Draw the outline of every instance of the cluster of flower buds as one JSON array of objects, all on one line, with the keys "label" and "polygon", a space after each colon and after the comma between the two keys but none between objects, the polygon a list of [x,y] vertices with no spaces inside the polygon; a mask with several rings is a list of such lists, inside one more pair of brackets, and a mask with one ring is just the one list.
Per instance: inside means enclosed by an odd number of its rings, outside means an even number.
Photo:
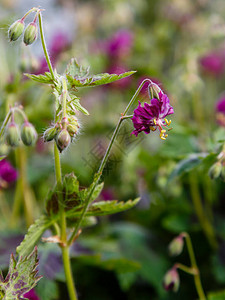
[{"label": "cluster of flower buds", "polygon": [[[24,20],[29,13],[25,14],[25,16],[20,19],[16,21],[9,27],[8,34],[10,41],[16,41],[23,33],[24,32],[23,40],[25,44],[25,45],[29,45],[33,43],[37,38],[38,33],[37,22],[37,18],[40,11],[38,10],[33,21],[27,25],[26,29],[25,26]],[[25,32],[24,30],[25,27]]]},{"label": "cluster of flower buds", "polygon": [[225,146],[224,144],[223,149],[219,154],[217,158],[217,161],[213,164],[209,170],[209,175],[211,179],[215,179],[219,178],[223,181],[225,181]]},{"label": "cluster of flower buds", "polygon": [[44,141],[47,142],[51,141],[54,139],[59,150],[61,152],[69,146],[71,142],[75,137],[78,132],[79,128],[78,120],[75,116],[71,116],[67,119],[68,118],[63,118],[61,122],[56,123],[54,127],[51,127],[47,129],[44,133]]},{"label": "cluster of flower buds", "polygon": [[31,146],[35,144],[37,140],[37,133],[33,125],[26,120],[24,122],[21,127],[21,128],[12,120],[8,125],[5,130],[5,138],[6,144],[12,147],[16,147],[20,145],[20,140],[22,140],[23,144],[27,146]]}]

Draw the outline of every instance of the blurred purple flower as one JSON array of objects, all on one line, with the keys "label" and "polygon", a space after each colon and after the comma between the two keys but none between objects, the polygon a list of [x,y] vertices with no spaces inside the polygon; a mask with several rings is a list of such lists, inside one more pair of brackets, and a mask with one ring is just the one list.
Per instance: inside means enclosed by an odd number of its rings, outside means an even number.
[{"label": "blurred purple flower", "polygon": [[225,96],[224,96],[217,102],[216,107],[216,119],[219,125],[223,126],[224,128],[225,126]]},{"label": "blurred purple flower", "polygon": [[105,51],[110,57],[117,58],[125,57],[125,56],[129,55],[131,49],[133,45],[133,35],[129,30],[123,29],[118,31],[107,41],[106,42],[104,46]]},{"label": "blurred purple flower", "polygon": [[149,134],[151,130],[154,131],[159,127],[160,134],[160,138],[164,140],[167,136],[165,134],[166,130],[162,128],[169,126],[171,122],[166,119],[166,115],[167,116],[174,113],[173,107],[170,104],[169,99],[166,94],[159,92],[159,100],[155,98],[151,99],[151,103],[149,104],[145,102],[143,108],[139,100],[139,107],[134,110],[134,114],[132,120],[135,130],[131,133],[136,136],[143,131],[147,134]]},{"label": "blurred purple flower", "polygon": [[[60,32],[60,31],[54,34],[50,42],[49,51],[49,52],[53,66],[56,64],[59,57],[61,53],[67,49],[70,46],[71,42],[68,36],[66,36],[64,32]],[[47,63],[44,57],[40,59],[39,64],[39,68],[33,73],[36,74],[42,74],[48,71],[49,71]]]},{"label": "blurred purple flower", "polygon": [[39,298],[36,294],[34,289],[31,289],[31,290],[23,295],[24,298],[31,300],[39,300]]},{"label": "blurred purple flower", "polygon": [[0,161],[0,188],[3,187],[7,186],[7,184],[9,184],[17,179],[17,172],[12,165],[5,159]]},{"label": "blurred purple flower", "polygon": [[203,70],[216,77],[219,76],[224,73],[225,69],[225,51],[219,50],[221,51],[215,51],[208,54],[199,59],[200,64],[203,69]]}]

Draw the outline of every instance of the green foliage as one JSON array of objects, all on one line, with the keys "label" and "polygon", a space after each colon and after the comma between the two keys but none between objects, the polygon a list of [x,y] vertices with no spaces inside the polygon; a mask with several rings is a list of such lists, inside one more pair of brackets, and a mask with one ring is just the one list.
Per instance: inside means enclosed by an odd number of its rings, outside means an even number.
[{"label": "green foliage", "polygon": [[55,83],[54,82],[53,80],[50,72],[46,72],[43,74],[36,75],[32,74],[26,73],[24,75],[33,80],[40,83],[51,84]]},{"label": "green foliage", "polygon": [[21,257],[23,257],[29,254],[33,248],[38,242],[45,230],[51,226],[54,222],[54,220],[49,218],[46,216],[42,215],[40,218],[35,221],[35,223],[30,226],[27,233],[24,238],[24,239],[17,248],[16,250],[18,255]]},{"label": "green foliage", "polygon": [[224,300],[225,298],[225,290],[222,291],[209,293],[207,299],[210,300]]},{"label": "green foliage", "polygon": [[38,271],[36,270],[38,263],[37,252],[37,248],[35,248],[32,253],[27,256],[19,258],[18,263],[13,254],[11,255],[8,274],[4,280],[2,274],[0,274],[0,291],[4,296],[3,300],[21,299],[21,296],[27,292],[35,286],[42,276],[38,276],[37,273]]},{"label": "green foliage", "polygon": [[[86,216],[97,216],[114,214],[120,212],[124,211],[133,207],[139,202],[140,198],[138,198],[134,200],[129,200],[125,202],[122,201],[118,202],[117,200],[106,201],[102,201],[96,202],[90,205],[86,213]],[[73,209],[67,212],[67,217],[77,217],[81,215],[82,213],[82,205],[78,207]]]},{"label": "green foliage", "polygon": [[189,172],[201,164],[208,161],[209,160],[214,159],[216,155],[215,154],[199,153],[191,153],[193,154],[189,154],[188,158],[186,158],[182,160],[179,161],[174,169],[170,175],[169,178],[170,181],[177,177],[178,177],[184,174],[185,173]]},{"label": "green foliage", "polygon": [[137,71],[130,71],[117,75],[119,74],[112,74],[104,73],[96,75],[90,76],[83,78],[77,77],[73,77],[69,75],[67,75],[67,79],[69,84],[70,84],[71,88],[75,87],[77,87],[98,86],[108,84],[116,81],[130,76],[134,74]]},{"label": "green foliage", "polygon": [[76,58],[72,58],[70,62],[67,66],[65,73],[66,74],[72,76],[72,77],[85,78],[88,76],[89,72],[89,68],[90,67],[86,68],[80,65],[79,64]]}]

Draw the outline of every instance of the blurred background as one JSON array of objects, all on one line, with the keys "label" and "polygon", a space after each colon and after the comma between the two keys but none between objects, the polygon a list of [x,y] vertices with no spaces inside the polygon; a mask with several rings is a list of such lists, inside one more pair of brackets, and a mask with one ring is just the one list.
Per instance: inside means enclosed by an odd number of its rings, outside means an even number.
[{"label": "blurred background", "polygon": [[[89,66],[92,74],[107,72],[119,74],[129,70],[138,70],[133,76],[103,87],[85,88],[78,91],[83,106],[90,112],[90,116],[78,115],[82,127],[76,141],[62,155],[62,169],[64,174],[74,171],[82,186],[88,186],[101,160],[120,115],[143,79],[149,78],[158,84],[169,97],[175,113],[171,116],[173,129],[166,140],[162,141],[156,132],[136,137],[130,134],[133,129],[132,122],[128,120],[122,127],[103,175],[105,183],[104,189],[99,199],[126,201],[140,196],[142,201],[132,210],[109,217],[100,217],[96,225],[85,229],[71,251],[74,276],[80,300],[106,299],[141,300],[198,299],[192,276],[180,272],[181,285],[178,293],[166,292],[163,288],[162,281],[165,273],[176,261],[190,265],[187,249],[178,257],[170,258],[167,247],[172,238],[184,231],[188,232],[192,239],[204,289],[211,300],[225,299],[225,192],[224,176],[213,181],[208,174],[210,167],[215,163],[225,141],[225,96],[224,92],[225,74],[225,2],[221,0],[138,0],[105,0],[77,1],[73,0],[25,1],[0,0],[0,119],[2,123],[10,105],[20,103],[40,135],[36,147],[30,149],[22,147],[9,151],[6,145],[1,146],[1,151],[8,153],[7,159],[0,163],[0,266],[2,270],[7,270],[10,253],[15,251],[27,228],[45,209],[45,201],[49,191],[54,185],[53,143],[43,143],[42,134],[53,120],[54,98],[49,87],[26,79],[22,72],[38,74],[48,71],[39,39],[29,47],[24,46],[21,40],[14,43],[8,43],[7,30],[14,21],[20,18],[31,8],[40,5],[43,9],[43,20],[48,49],[54,66],[60,74],[64,71],[71,57],[76,57],[82,65]],[[34,291],[41,300],[67,299],[60,250],[55,245],[40,242],[38,249],[40,257],[39,273],[44,276]],[[143,87],[138,100],[148,101],[147,87]],[[217,291],[222,291],[219,297],[214,296]]]}]

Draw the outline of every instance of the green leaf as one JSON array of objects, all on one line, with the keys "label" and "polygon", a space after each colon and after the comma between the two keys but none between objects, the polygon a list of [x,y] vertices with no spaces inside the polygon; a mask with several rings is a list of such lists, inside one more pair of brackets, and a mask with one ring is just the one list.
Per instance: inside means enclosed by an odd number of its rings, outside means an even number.
[{"label": "green leaf", "polygon": [[[120,212],[124,211],[133,207],[139,202],[140,198],[138,198],[134,200],[129,200],[125,202],[118,202],[117,200],[107,201],[102,201],[96,202],[89,206],[89,207],[86,213],[86,216],[94,216],[109,215]],[[80,206],[67,212],[67,217],[77,217],[81,215],[82,211],[82,206]]]},{"label": "green leaf", "polygon": [[209,293],[207,299],[210,300],[224,300],[225,298],[225,290],[222,291]]},{"label": "green leaf", "polygon": [[5,156],[0,156],[0,161],[4,159],[6,156],[4,155]]},{"label": "green leaf", "polygon": [[16,250],[17,254],[21,257],[23,257],[29,254],[33,248],[37,243],[43,234],[45,230],[51,226],[55,221],[46,216],[42,215],[40,218],[35,221],[35,223],[30,226],[27,233],[24,238],[24,239],[17,248]]},{"label": "green leaf", "polygon": [[41,83],[49,84],[53,84],[54,82],[52,78],[52,76],[50,72],[45,72],[45,74],[41,74],[37,75],[26,73],[24,75],[33,80]]},{"label": "green leaf", "polygon": [[196,154],[192,153],[194,154],[189,155],[189,157],[180,161],[172,172],[169,177],[169,181],[173,180],[174,178],[182,175],[186,172],[188,172],[190,171],[199,165],[207,155],[207,153],[202,153]]},{"label": "green leaf", "polygon": [[13,254],[11,255],[9,269],[8,273],[5,279],[0,275],[0,288],[1,292],[4,296],[3,300],[21,299],[21,296],[26,293],[35,286],[42,277],[37,275],[37,267],[38,263],[37,252],[36,246],[31,254],[27,256],[19,258],[18,263],[15,259]]},{"label": "green leaf", "polygon": [[67,74],[67,79],[71,86],[72,87],[80,87],[93,86],[97,86],[111,83],[113,82],[124,78],[130,76],[136,72],[137,71],[130,71],[117,75],[119,74],[112,74],[104,73],[96,75],[86,77],[82,78],[78,77],[74,77],[70,75]]},{"label": "green leaf", "polygon": [[89,72],[89,67],[87,68],[85,68],[80,65],[79,64],[75,58],[72,58],[70,62],[67,66],[67,68],[65,72],[66,74],[71,76],[74,77],[78,77],[83,78],[88,76]]},{"label": "green leaf", "polygon": [[76,110],[80,111],[86,115],[89,115],[89,112],[80,104],[80,100],[76,95],[72,94],[70,94],[70,102],[69,100],[68,104],[73,111]]}]

